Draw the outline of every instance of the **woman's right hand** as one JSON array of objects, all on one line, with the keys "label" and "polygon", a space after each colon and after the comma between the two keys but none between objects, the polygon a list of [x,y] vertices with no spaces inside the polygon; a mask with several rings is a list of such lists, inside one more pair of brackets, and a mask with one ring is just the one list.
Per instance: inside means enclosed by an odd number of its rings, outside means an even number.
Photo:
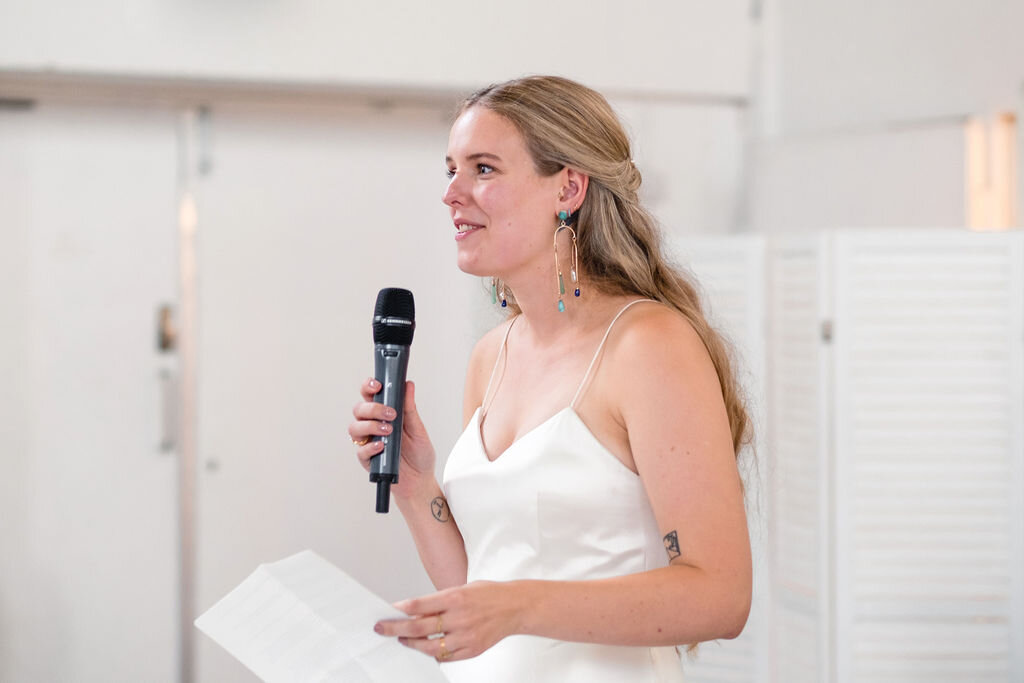
[{"label": "woman's right hand", "polygon": [[[396,497],[407,497],[421,484],[432,480],[434,476],[435,452],[416,408],[414,383],[409,380],[406,384],[403,414],[403,424],[399,470],[399,481],[390,488]],[[395,410],[383,404],[374,402],[373,398],[381,389],[381,383],[370,377],[360,387],[362,401],[353,408],[354,421],[349,425],[348,432],[354,443],[370,437],[389,435],[392,431],[392,421],[395,417]],[[369,470],[370,459],[383,451],[383,441],[370,439],[365,445],[357,446],[357,456],[364,469]]]}]

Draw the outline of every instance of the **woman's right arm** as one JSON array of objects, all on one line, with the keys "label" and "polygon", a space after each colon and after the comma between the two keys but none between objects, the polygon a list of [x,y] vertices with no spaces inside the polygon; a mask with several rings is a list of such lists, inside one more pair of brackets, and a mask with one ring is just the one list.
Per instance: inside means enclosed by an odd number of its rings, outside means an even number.
[{"label": "woman's right arm", "polygon": [[[434,473],[435,453],[416,406],[414,383],[407,382],[403,412],[403,431],[398,483],[391,487],[391,493],[411,532],[424,567],[437,590],[465,584],[467,569],[464,543]],[[355,420],[348,428],[354,442],[370,437],[390,434],[395,411],[372,400],[380,390],[380,383],[370,377],[361,387],[362,401],[352,410]],[[357,455],[364,468],[369,470],[369,460],[384,448],[380,440],[369,442],[357,448]]]},{"label": "woman's right arm", "polygon": [[[414,383],[407,382],[403,412],[403,428],[399,482],[391,487],[392,497],[401,512],[414,539],[422,564],[438,590],[466,584],[467,564],[464,542],[434,473],[436,455],[416,406]],[[468,365],[464,393],[464,428],[482,402],[507,323],[503,323],[484,335],[474,348]],[[390,433],[391,423],[395,416],[386,406],[373,402],[373,398],[380,390],[380,384],[370,377],[361,387],[362,402],[356,405],[353,412],[356,421],[349,426],[349,434],[354,441]],[[357,448],[357,455],[364,468],[369,470],[369,460],[384,448],[380,441],[371,441]]]}]

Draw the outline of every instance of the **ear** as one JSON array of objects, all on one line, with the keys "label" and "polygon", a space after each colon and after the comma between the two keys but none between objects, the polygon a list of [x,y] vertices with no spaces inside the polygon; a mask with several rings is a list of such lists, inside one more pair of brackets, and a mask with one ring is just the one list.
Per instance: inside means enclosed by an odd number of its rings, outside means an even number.
[{"label": "ear", "polygon": [[573,168],[567,167],[562,170],[563,180],[557,211],[564,210],[570,214],[574,213],[581,205],[585,198],[589,182],[589,176]]}]

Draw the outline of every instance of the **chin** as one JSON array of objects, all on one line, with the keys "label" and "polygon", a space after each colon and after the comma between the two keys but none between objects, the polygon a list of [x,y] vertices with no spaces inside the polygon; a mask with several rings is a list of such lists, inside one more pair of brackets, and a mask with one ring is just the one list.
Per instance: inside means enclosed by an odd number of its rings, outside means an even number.
[{"label": "chin", "polygon": [[489,277],[493,275],[493,269],[489,268],[470,258],[468,254],[464,254],[460,252],[457,256],[457,266],[459,270],[466,274],[481,277]]}]

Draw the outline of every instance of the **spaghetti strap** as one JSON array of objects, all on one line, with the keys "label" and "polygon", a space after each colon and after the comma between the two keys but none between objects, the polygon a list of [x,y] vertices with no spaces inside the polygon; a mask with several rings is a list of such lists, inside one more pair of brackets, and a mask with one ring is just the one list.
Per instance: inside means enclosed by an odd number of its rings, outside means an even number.
[{"label": "spaghetti strap", "polygon": [[483,397],[481,401],[480,415],[478,421],[481,422],[489,407],[489,403],[487,398],[492,386],[493,381],[502,358],[502,356],[505,351],[509,334],[512,328],[519,316],[513,317],[508,326],[505,333],[500,347]]},{"label": "spaghetti strap", "polygon": [[637,303],[646,302],[653,302],[656,300],[644,298],[631,301],[622,307],[610,323],[602,339],[597,348],[589,366],[572,400],[568,406],[574,409],[575,405],[586,385],[592,371],[600,355],[604,345],[611,332],[613,327],[619,318],[624,312]]}]

